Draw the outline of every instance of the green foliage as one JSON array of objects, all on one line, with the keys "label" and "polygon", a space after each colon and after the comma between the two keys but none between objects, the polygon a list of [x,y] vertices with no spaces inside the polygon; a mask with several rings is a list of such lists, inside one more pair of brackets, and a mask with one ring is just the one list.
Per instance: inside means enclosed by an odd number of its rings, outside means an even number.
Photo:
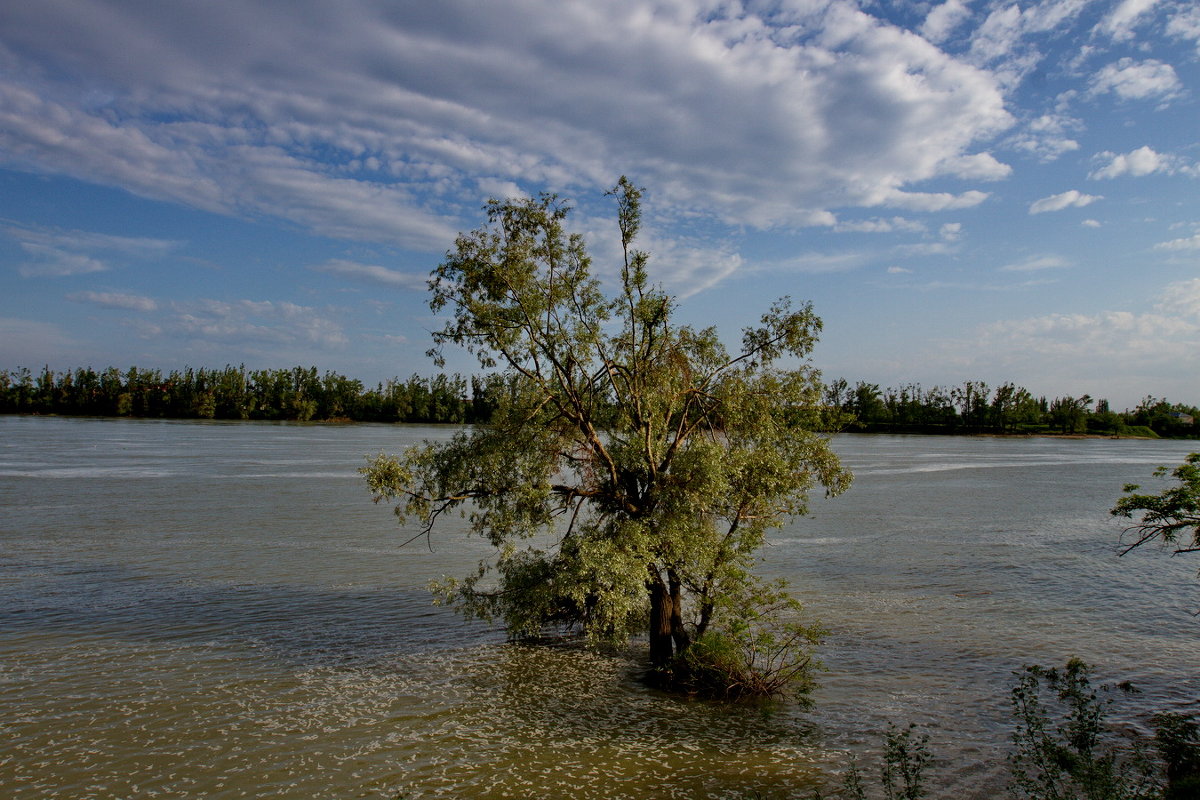
[{"label": "green foliage", "polygon": [[21,413],[168,418],[284,420],[346,420],[435,423],[488,422],[493,406],[488,397],[505,387],[493,376],[472,380],[473,393],[467,398],[467,382],[459,376],[412,377],[405,381],[394,379],[367,390],[360,381],[330,372],[320,375],[315,367],[249,371],[243,366],[218,369],[187,369],[163,373],[131,367],[124,373],[112,367],[98,373],[90,368],[55,373],[47,367],[36,380],[28,369],[0,373],[0,413]]},{"label": "green foliage", "polygon": [[814,677],[819,665],[811,652],[826,632],[818,626],[801,622],[802,605],[789,595],[782,581],[762,585],[751,575],[744,582],[716,601],[722,610],[717,627],[709,628],[663,670],[669,685],[697,695],[730,699],[789,695],[802,700],[815,685]]},{"label": "green foliage", "polygon": [[1200,724],[1193,718],[1173,713],[1166,713],[1155,716],[1156,744],[1164,763],[1167,782],[1164,800],[1194,800],[1200,796]]},{"label": "green foliage", "polygon": [[[778,301],[743,336],[741,350],[731,355],[713,330],[674,325],[674,300],[648,281],[647,255],[632,247],[640,224],[640,190],[623,177],[614,190],[624,256],[616,295],[602,293],[582,238],[564,229],[569,210],[556,196],[487,204],[487,225],[460,236],[431,279],[431,308],[447,318],[430,353],[441,364],[445,345],[463,346],[499,378],[500,390],[491,394],[492,425],[462,431],[448,442],[410,449],[400,457],[380,457],[363,469],[375,499],[393,502],[400,520],[415,520],[426,537],[444,512],[459,512],[496,551],[473,575],[439,584],[439,596],[468,614],[503,621],[514,635],[529,635],[550,624],[573,628],[596,640],[623,640],[639,631],[649,633],[651,662],[662,669],[711,630],[724,638],[708,640],[715,654],[734,642],[743,654],[797,654],[796,675],[809,663],[791,632],[739,617],[771,606],[773,595],[754,586],[749,567],[768,530],[807,510],[808,491],[818,485],[835,495],[850,482],[825,438],[812,431],[821,418],[820,378],[806,360],[821,328],[811,308]],[[758,669],[764,662],[743,657],[742,668]],[[729,597],[751,604],[747,612]]]},{"label": "green foliage", "polygon": [[[880,768],[880,782],[885,800],[919,800],[925,797],[925,772],[934,761],[929,745],[929,735],[917,736],[915,724],[901,729],[889,723],[884,739],[883,759]],[[838,796],[843,800],[867,800],[868,796],[865,783],[856,761],[852,760],[844,774]]]},{"label": "green foliage", "polygon": [[1125,552],[1149,542],[1157,541],[1164,546],[1173,548],[1176,553],[1200,551],[1200,453],[1189,454],[1183,463],[1168,472],[1168,467],[1159,467],[1153,474],[1160,478],[1170,475],[1178,481],[1175,485],[1167,487],[1157,494],[1140,494],[1138,484],[1129,484],[1124,487],[1125,494],[1110,511],[1112,515],[1133,519],[1140,514],[1140,519],[1125,532],[1133,537],[1126,545]]},{"label": "green foliage", "polygon": [[915,383],[887,389],[861,381],[852,387],[845,379],[837,379],[824,386],[823,400],[828,430],[848,429],[869,432],[896,432],[992,434],[1082,434],[1155,438],[1162,436],[1181,437],[1200,436],[1195,420],[1200,418],[1200,409],[1148,398],[1135,411],[1111,412],[1107,400],[1097,400],[1092,411],[1090,397],[1035,398],[1028,390],[1007,382],[991,390],[983,381],[966,381],[958,386],[925,388]]},{"label": "green foliage", "polygon": [[1162,796],[1154,765],[1140,748],[1111,733],[1104,723],[1110,699],[1102,700],[1090,684],[1088,666],[1078,659],[1071,659],[1062,671],[1034,666],[1026,668],[1012,692],[1012,703],[1016,725],[1013,735],[1015,750],[1009,758],[1016,796],[1035,800],[1135,800]]},{"label": "green foliage", "polygon": [[[1114,691],[1135,692],[1128,684],[1094,689],[1090,680],[1090,667],[1074,658],[1062,670],[1031,666],[1020,672],[1010,695],[1014,719],[1013,750],[1008,759],[1011,778],[1006,794],[1031,800],[1191,800],[1200,797],[1200,726],[1193,717],[1170,713],[1153,716],[1157,760],[1151,757],[1147,743],[1120,733],[1105,722]],[[928,746],[928,736],[916,737],[914,725],[901,730],[890,724],[885,737],[879,785],[886,800],[915,800],[926,796],[925,772],[934,760]],[[869,796],[862,772],[852,759],[843,775],[838,796],[844,800],[866,800]]]},{"label": "green foliage", "polygon": [[[465,380],[459,375],[394,379],[368,389],[359,381],[330,372],[320,376],[315,367],[248,371],[244,366],[219,369],[188,368],[167,373],[133,367],[124,372],[111,367],[99,373],[90,368],[55,373],[47,367],[36,375],[26,368],[0,372],[0,413],[226,419],[304,420],[342,420],[426,423],[487,423],[493,418],[500,397],[513,391],[512,376],[491,372]],[[1092,413],[1072,398],[1036,399],[1022,388],[1006,382],[989,394],[986,384],[970,380],[958,387],[925,389],[918,384],[880,390],[878,385],[861,382],[852,387],[842,378],[823,386],[817,404],[785,408],[789,424],[826,432],[841,431],[1016,434],[1054,431],[1141,438],[1200,437],[1200,409],[1147,397],[1133,412],[1113,413],[1101,399]],[[1064,416],[1069,405],[1073,416]]]},{"label": "green foliage", "polygon": [[918,800],[924,796],[923,778],[925,769],[931,764],[933,759],[928,747],[929,738],[927,734],[915,738],[915,725],[901,730],[890,724],[885,740],[885,755],[881,781],[887,800]]}]

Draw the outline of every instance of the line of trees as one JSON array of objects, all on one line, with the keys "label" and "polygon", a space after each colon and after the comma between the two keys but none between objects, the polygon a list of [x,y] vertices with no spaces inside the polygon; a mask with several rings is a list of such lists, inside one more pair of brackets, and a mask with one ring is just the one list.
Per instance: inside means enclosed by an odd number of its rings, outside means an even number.
[{"label": "line of trees", "polygon": [[1036,397],[1024,388],[1008,382],[992,389],[982,381],[967,381],[958,386],[924,388],[918,384],[882,389],[878,385],[860,381],[853,385],[841,378],[825,385],[825,406],[841,416],[840,426],[848,430],[874,432],[977,433],[1011,434],[1030,433],[1089,434],[1192,438],[1200,436],[1200,409],[1148,396],[1134,409],[1115,413],[1105,399],[1093,400],[1091,396]]},{"label": "line of trees", "polygon": [[[447,376],[395,378],[368,388],[360,381],[314,367],[268,370],[252,370],[228,365],[221,369],[189,368],[168,372],[132,367],[123,371],[113,367],[98,371],[88,367],[56,373],[48,367],[36,374],[27,368],[0,372],[0,413],[256,420],[335,420],[458,424],[489,422],[504,393],[512,390],[504,378],[495,374],[478,377]],[[967,434],[1059,433],[1200,438],[1200,408],[1147,396],[1133,410],[1113,411],[1106,400],[1093,400],[1090,396],[1036,397],[1025,389],[1008,382],[992,389],[982,381],[967,381],[958,386],[925,388],[916,383],[883,390],[876,384],[838,379],[824,385],[825,427],[830,430]]]},{"label": "line of trees", "polygon": [[113,367],[98,371],[88,367],[58,373],[48,368],[36,375],[26,368],[0,372],[0,413],[250,420],[336,420],[428,423],[471,423],[488,421],[497,403],[497,393],[506,389],[499,375],[466,379],[458,375],[393,379],[368,389],[361,381],[328,371],[320,375],[315,367],[253,371],[228,365],[221,369],[189,368],[169,372],[133,367],[123,371]]}]

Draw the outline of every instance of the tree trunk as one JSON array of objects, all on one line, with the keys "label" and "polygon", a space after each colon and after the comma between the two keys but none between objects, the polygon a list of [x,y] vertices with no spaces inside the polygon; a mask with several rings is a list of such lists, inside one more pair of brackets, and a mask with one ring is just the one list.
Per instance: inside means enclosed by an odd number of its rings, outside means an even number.
[{"label": "tree trunk", "polygon": [[668,588],[656,571],[652,570],[653,574],[647,585],[650,595],[650,615],[649,634],[650,656],[652,667],[662,667],[669,663],[674,653],[672,633],[672,615],[673,605],[671,596]]},{"label": "tree trunk", "polygon": [[671,633],[676,653],[681,654],[690,646],[691,640],[683,621],[681,582],[674,570],[668,570],[669,590],[671,604],[670,609],[670,619]]}]

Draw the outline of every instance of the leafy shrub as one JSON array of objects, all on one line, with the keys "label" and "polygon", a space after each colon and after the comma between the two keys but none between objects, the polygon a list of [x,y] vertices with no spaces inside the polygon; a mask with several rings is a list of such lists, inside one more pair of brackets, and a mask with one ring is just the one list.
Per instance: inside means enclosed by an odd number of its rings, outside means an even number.
[{"label": "leafy shrub", "polygon": [[701,696],[731,699],[778,696],[788,694],[802,699],[815,685],[814,674],[816,665],[809,649],[820,634],[816,629],[798,624],[781,624],[776,627],[752,626],[708,631],[693,642],[669,667],[671,684],[678,689]]},{"label": "leafy shrub", "polygon": [[[1092,688],[1088,664],[1072,658],[1062,670],[1031,666],[1020,672],[1011,699],[1014,714],[1013,751],[1008,760],[1011,774],[1007,796],[1029,800],[1200,800],[1200,724],[1192,717],[1169,713],[1154,716],[1156,760],[1146,745],[1116,731],[1105,722],[1116,691],[1135,692],[1128,684]],[[932,763],[927,736],[916,737],[914,725],[902,730],[890,725],[885,738],[880,784],[884,800],[918,800],[925,797],[924,770]],[[836,795],[843,800],[867,800],[868,796],[862,773],[852,760]]]},{"label": "leafy shrub", "polygon": [[1090,800],[1136,800],[1161,796],[1161,787],[1155,775],[1155,766],[1143,750],[1126,738],[1115,735],[1103,724],[1112,698],[1101,699],[1089,680],[1089,667],[1079,659],[1071,659],[1062,671],[1034,666],[1025,668],[1012,692],[1012,705],[1016,724],[1013,734],[1015,751],[1009,758],[1016,796],[1036,800],[1065,800],[1079,798]]},{"label": "leafy shrub", "polygon": [[[929,739],[928,735],[915,736],[916,726],[912,724],[901,730],[890,723],[885,737],[883,758],[880,770],[880,782],[885,800],[920,800],[925,797],[924,782],[924,772],[934,761],[928,745]],[[843,800],[867,800],[868,796],[862,775],[856,763],[852,761],[844,776],[838,796]],[[814,796],[814,800],[820,800],[821,795],[818,791]]]},{"label": "leafy shrub", "polygon": [[1163,796],[1165,800],[1193,800],[1200,797],[1200,725],[1193,718],[1173,713],[1166,713],[1155,716],[1156,744],[1164,763],[1167,782],[1167,786]]}]

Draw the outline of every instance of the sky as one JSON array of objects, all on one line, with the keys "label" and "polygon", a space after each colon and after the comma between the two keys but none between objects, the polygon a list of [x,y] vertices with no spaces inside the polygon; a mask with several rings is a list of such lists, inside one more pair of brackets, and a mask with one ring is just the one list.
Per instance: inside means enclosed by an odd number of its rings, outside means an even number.
[{"label": "sky", "polygon": [[[588,239],[597,275],[611,288],[619,268],[619,241],[610,189],[622,174],[645,188],[640,248],[650,253],[650,276],[678,298],[680,323],[717,327],[730,345],[781,295],[812,303],[825,328],[811,360],[826,376],[889,386],[1012,382],[1047,397],[1088,395],[1131,409],[1146,395],[1200,405],[1200,6],[1189,0],[710,1],[706,0],[261,0],[42,0],[0,4],[0,368],[316,366],[366,382],[438,372],[425,354],[441,322],[429,312],[426,280],[460,233],[481,225],[485,200],[556,192],[574,207],[570,226]],[[447,369],[471,373],[472,360],[452,356]]]}]

